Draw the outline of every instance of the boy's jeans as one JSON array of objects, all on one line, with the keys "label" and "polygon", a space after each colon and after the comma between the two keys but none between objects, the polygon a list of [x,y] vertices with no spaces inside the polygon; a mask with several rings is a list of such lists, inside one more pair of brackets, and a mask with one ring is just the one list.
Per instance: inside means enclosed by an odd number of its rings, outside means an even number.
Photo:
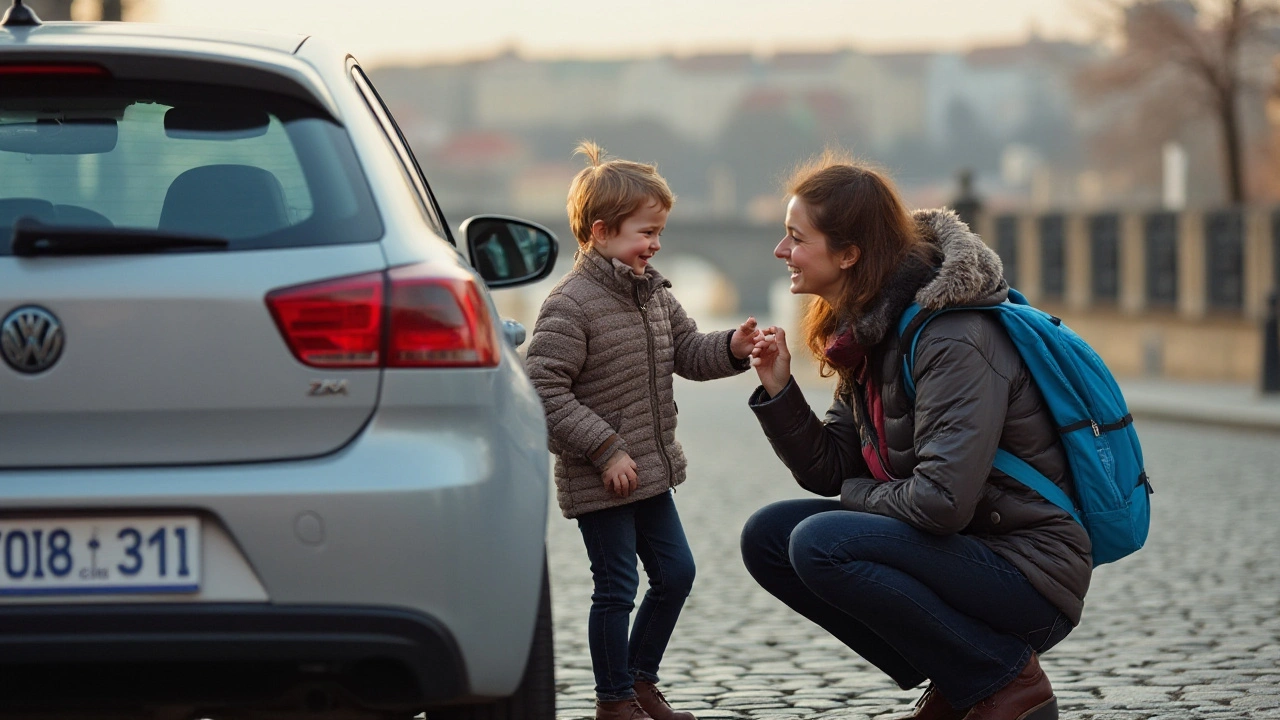
[{"label": "boy's jeans", "polygon": [[970,706],[1011,682],[1034,652],[1043,652],[1064,638],[1073,627],[1067,617],[1037,592],[1017,569],[978,540],[965,535],[933,536],[893,518],[844,510],[836,500],[808,499],[777,502],[756,512],[742,529],[741,548],[746,568],[761,586],[800,614],[812,620],[907,689],[929,678],[944,698],[957,708]]},{"label": "boy's jeans", "polygon": [[[658,682],[658,667],[695,576],[694,562],[670,492],[652,498],[582,515],[577,518],[590,561],[594,584],[589,621],[589,643],[598,699],[605,701],[623,700],[633,696],[635,679]],[[628,640],[628,624],[638,587],[637,554],[649,578],[649,587],[638,611]]]}]

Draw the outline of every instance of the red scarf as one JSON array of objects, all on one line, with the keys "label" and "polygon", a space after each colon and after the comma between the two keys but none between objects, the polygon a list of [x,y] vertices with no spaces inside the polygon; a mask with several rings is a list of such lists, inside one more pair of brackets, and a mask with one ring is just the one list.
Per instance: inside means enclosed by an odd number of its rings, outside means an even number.
[{"label": "red scarf", "polygon": [[854,379],[854,392],[862,393],[869,416],[881,453],[876,453],[876,446],[869,442],[863,442],[861,449],[864,460],[874,478],[883,482],[897,479],[888,471],[889,463],[882,454],[887,447],[883,402],[878,385],[874,382],[868,382],[868,364],[866,348],[854,340],[851,332],[842,332],[831,339],[824,350],[824,356],[828,363],[843,372],[852,371]]}]

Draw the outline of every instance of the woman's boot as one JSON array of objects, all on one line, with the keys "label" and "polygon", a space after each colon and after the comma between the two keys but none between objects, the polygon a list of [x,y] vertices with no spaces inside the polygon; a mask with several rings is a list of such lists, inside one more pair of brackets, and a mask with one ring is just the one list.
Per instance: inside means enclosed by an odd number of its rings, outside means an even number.
[{"label": "woman's boot", "polygon": [[1050,682],[1040,667],[1037,655],[1032,653],[1030,660],[1013,681],[978,703],[964,716],[964,720],[1058,720],[1058,709]]},{"label": "woman's boot", "polygon": [[956,709],[945,700],[937,690],[935,685],[931,683],[916,704],[916,708],[910,715],[902,716],[897,720],[963,720],[968,708]]}]

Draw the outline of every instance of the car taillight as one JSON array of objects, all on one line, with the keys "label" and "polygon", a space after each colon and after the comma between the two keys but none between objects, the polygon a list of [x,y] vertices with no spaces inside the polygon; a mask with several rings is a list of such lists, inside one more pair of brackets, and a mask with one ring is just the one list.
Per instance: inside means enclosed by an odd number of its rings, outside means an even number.
[{"label": "car taillight", "polygon": [[459,268],[446,268],[423,264],[389,270],[390,294],[388,305],[389,323],[386,364],[390,367],[454,367],[497,366],[499,359],[497,336],[487,306],[472,276]]},{"label": "car taillight", "polygon": [[287,344],[297,359],[307,365],[319,367],[378,367],[381,359],[383,305],[385,277],[379,272],[280,289],[267,293],[266,302]]},{"label": "car taillight", "polygon": [[320,367],[381,367],[404,368],[441,367],[493,367],[499,363],[498,337],[485,301],[472,276],[459,268],[423,264],[271,291],[265,300],[292,353],[304,364]]}]

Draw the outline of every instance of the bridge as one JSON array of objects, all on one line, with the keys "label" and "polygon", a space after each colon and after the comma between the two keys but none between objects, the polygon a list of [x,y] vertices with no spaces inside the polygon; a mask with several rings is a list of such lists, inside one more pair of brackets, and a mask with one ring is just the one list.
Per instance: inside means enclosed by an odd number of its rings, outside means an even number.
[{"label": "bridge", "polygon": [[[665,274],[670,260],[676,256],[695,256],[712,265],[737,292],[736,314],[764,314],[770,311],[770,288],[778,279],[786,277],[784,265],[771,253],[783,234],[781,224],[760,225],[747,223],[737,219],[714,220],[698,219],[683,221],[673,216],[662,236],[663,248],[654,265]],[[577,243],[564,217],[554,219],[528,217],[552,230],[560,241],[561,254],[553,275],[558,277],[569,269]],[[683,288],[673,288],[679,298]]]}]

